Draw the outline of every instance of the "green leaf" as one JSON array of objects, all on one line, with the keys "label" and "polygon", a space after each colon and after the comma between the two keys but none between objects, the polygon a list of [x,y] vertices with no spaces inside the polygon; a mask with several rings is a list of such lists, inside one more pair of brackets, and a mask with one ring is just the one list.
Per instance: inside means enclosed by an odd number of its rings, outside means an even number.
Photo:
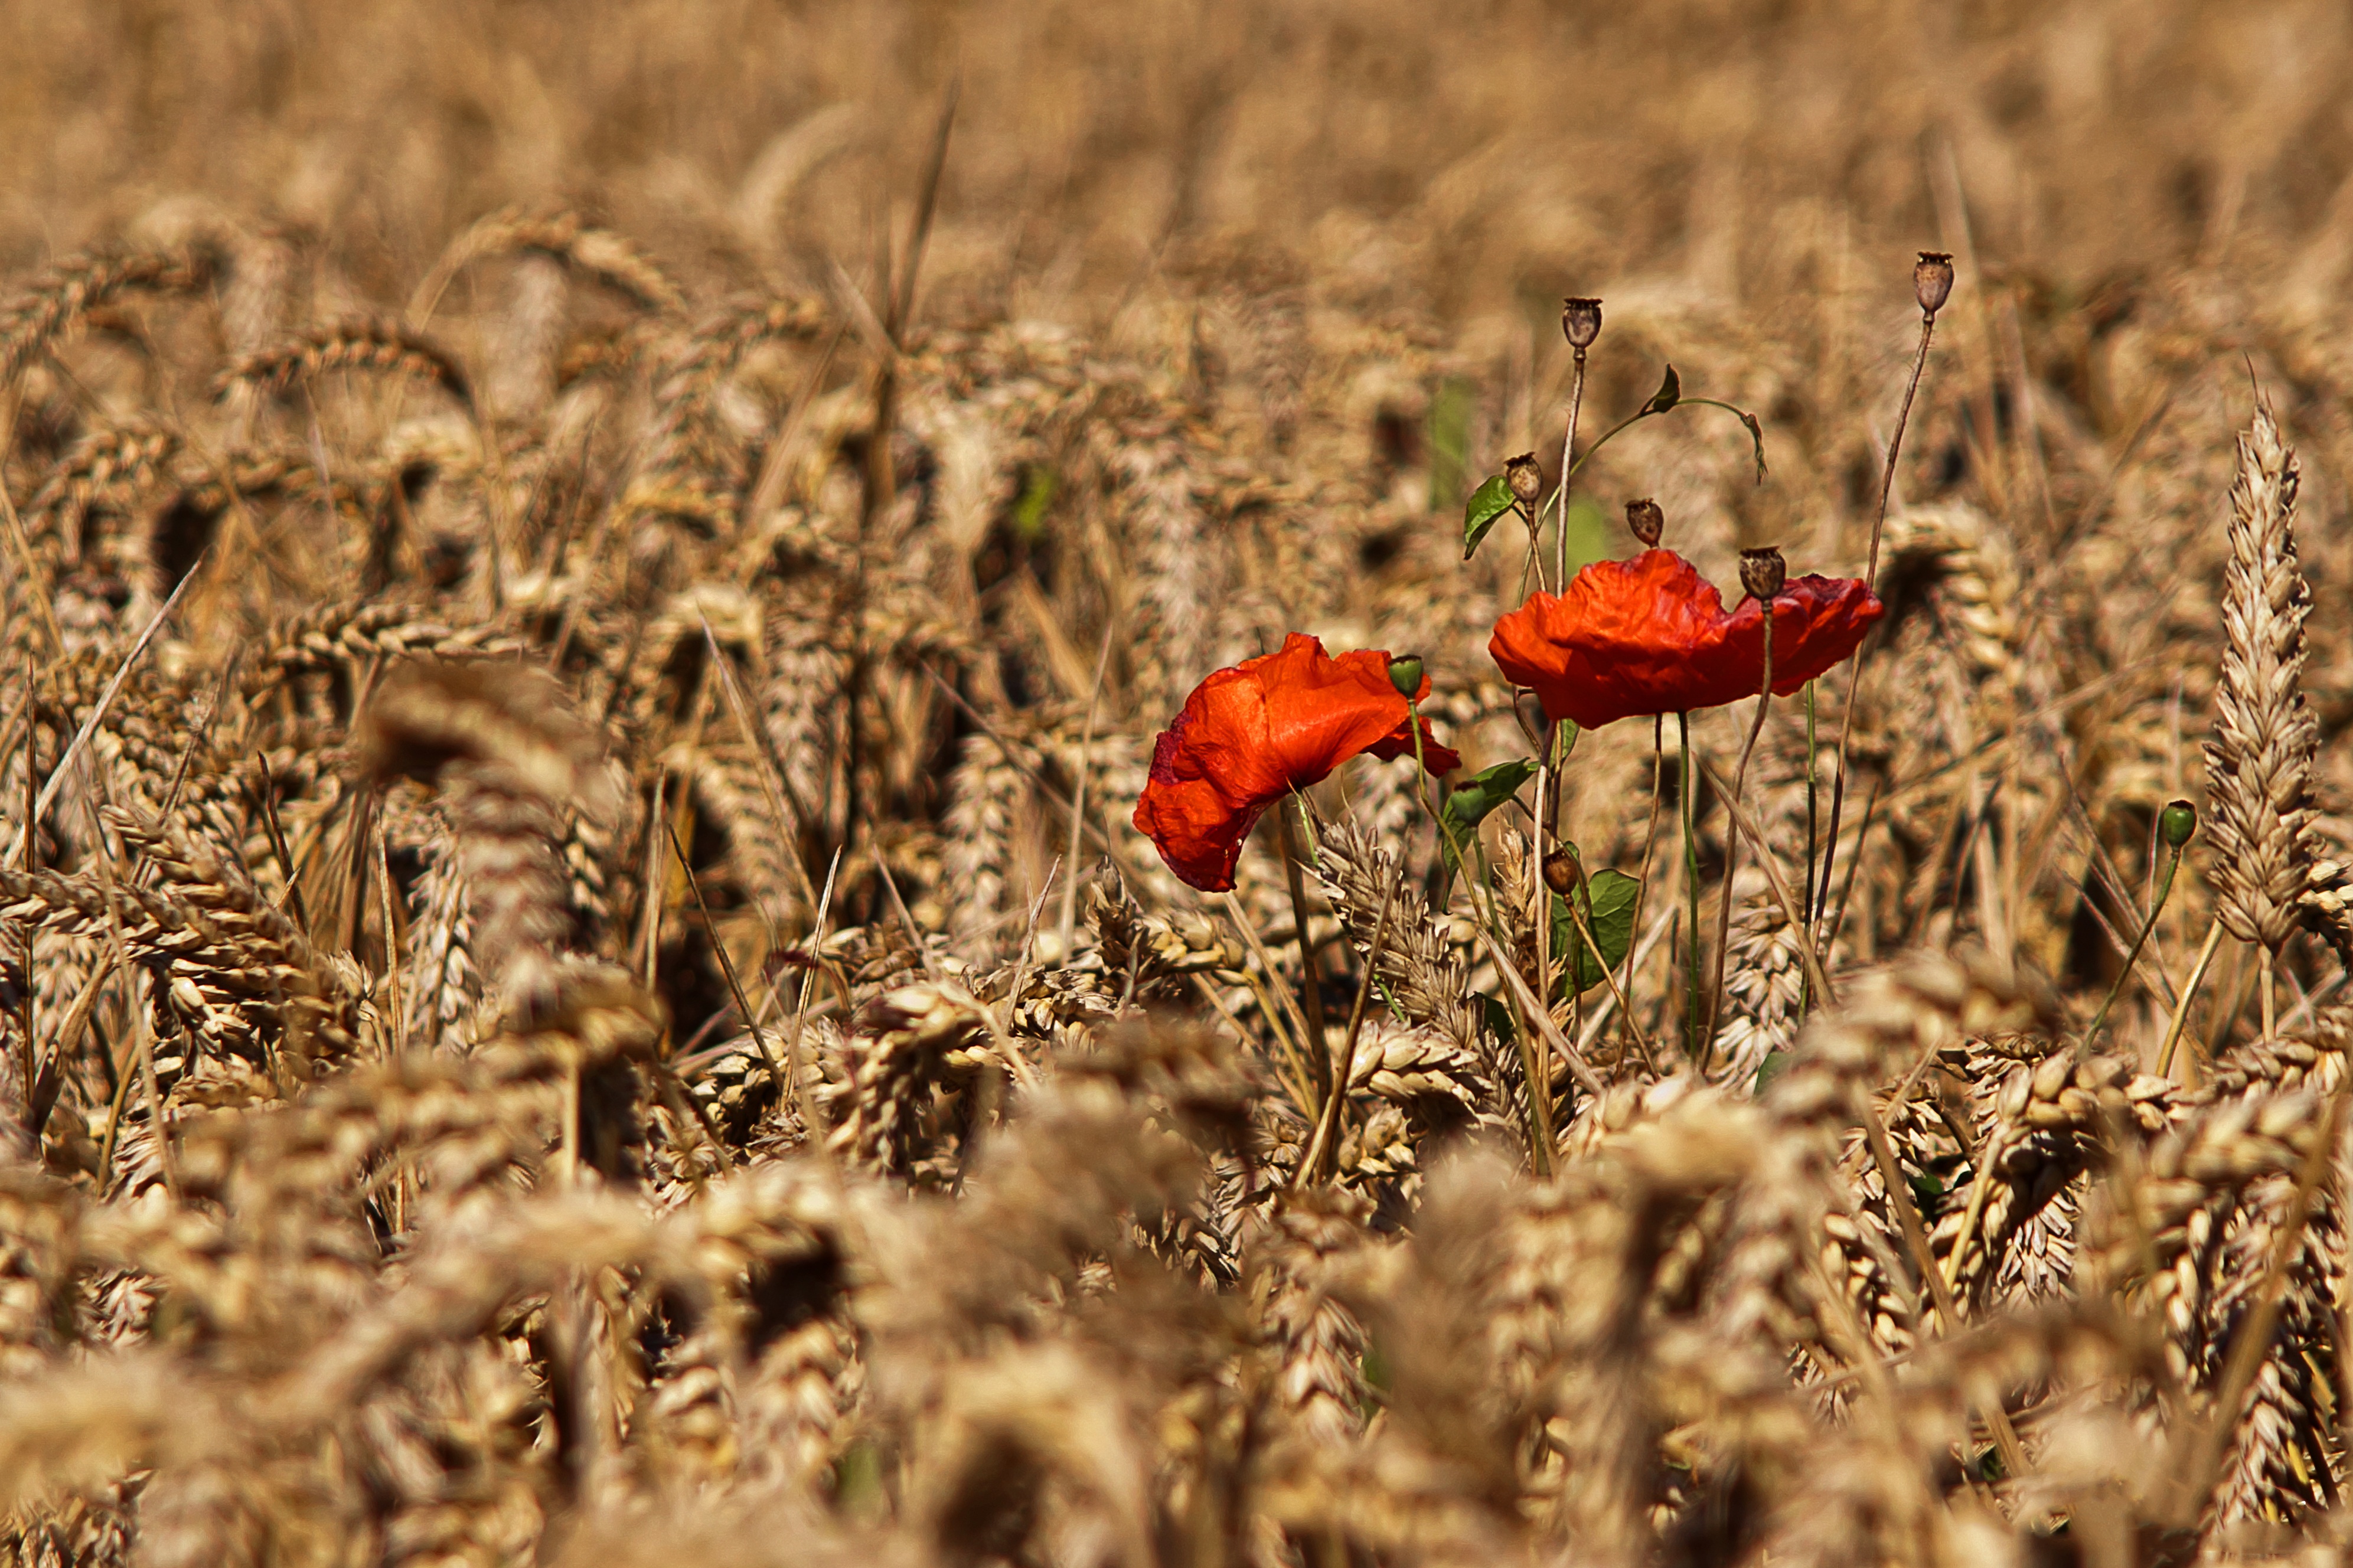
[{"label": "green leaf", "polygon": [[1635,904],[1641,887],[1639,879],[1608,868],[1589,873],[1585,887],[1575,893],[1599,952],[1588,949],[1570,912],[1567,898],[1556,895],[1552,899],[1553,949],[1561,958],[1563,984],[1573,973],[1576,991],[1581,993],[1602,982],[1606,971],[1622,962],[1630,944]]},{"label": "green leaf", "polygon": [[1501,517],[1513,510],[1516,501],[1504,475],[1488,477],[1472,495],[1466,506],[1464,528],[1464,560],[1469,561],[1489,531]]},{"label": "green leaf", "polygon": [[1449,870],[1459,869],[1455,846],[1469,847],[1485,816],[1514,795],[1537,771],[1536,760],[1524,757],[1495,764],[1476,774],[1449,794],[1440,809],[1440,845]]},{"label": "green leaf", "polygon": [[1664,414],[1674,408],[1682,397],[1679,377],[1673,366],[1670,363],[1665,368],[1663,378],[1658,392],[1641,407],[1641,413],[1645,416]]},{"label": "green leaf", "polygon": [[1752,1096],[1761,1097],[1769,1086],[1788,1069],[1791,1060],[1790,1053],[1778,1049],[1768,1051],[1758,1068],[1752,1087]]}]

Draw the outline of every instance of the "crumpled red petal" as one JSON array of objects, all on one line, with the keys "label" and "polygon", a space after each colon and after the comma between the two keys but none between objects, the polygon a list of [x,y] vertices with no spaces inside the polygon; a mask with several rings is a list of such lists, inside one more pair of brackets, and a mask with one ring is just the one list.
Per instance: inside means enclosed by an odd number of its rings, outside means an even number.
[{"label": "crumpled red petal", "polygon": [[[1360,752],[1388,760],[1414,751],[1408,703],[1389,682],[1388,653],[1364,649],[1330,657],[1315,637],[1293,633],[1277,652],[1214,672],[1195,689],[1168,730],[1157,737],[1148,781],[1132,819],[1181,879],[1204,891],[1230,889],[1243,842],[1262,810],[1293,790],[1308,788]],[[1460,765],[1459,754],[1437,742],[1423,721],[1423,752],[1430,771],[1441,775]]]},{"label": "crumpled red petal", "polygon": [[[1764,611],[1753,596],[1727,614],[1718,590],[1673,551],[1651,550],[1626,562],[1598,563],[1580,572],[1562,595],[1539,593],[1497,622],[1488,649],[1507,679],[1537,693],[1549,718],[1594,728],[1624,717],[1695,710],[1756,696],[1763,678]],[[1773,675],[1775,694],[1788,696],[1852,655],[1884,608],[1864,582],[1809,575],[1789,580],[1774,600]]]}]

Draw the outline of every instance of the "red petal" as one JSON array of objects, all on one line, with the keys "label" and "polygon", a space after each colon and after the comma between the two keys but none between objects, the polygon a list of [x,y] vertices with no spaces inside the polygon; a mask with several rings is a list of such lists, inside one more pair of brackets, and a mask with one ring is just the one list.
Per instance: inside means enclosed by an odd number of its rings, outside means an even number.
[{"label": "red petal", "polygon": [[[1698,710],[1755,695],[1763,679],[1763,609],[1753,598],[1727,615],[1718,591],[1677,553],[1653,550],[1625,563],[1599,563],[1582,571],[1563,595],[1538,594],[1497,623],[1489,651],[1510,680],[1537,691],[1548,715],[1591,728],[1628,716]],[[1788,583],[1774,603],[1774,689],[1786,696],[1852,654],[1883,608],[1862,582],[1808,575]]]},{"label": "red petal", "polygon": [[[1260,813],[1285,794],[1312,786],[1355,755],[1369,751],[1385,758],[1412,751],[1408,703],[1388,680],[1388,655],[1366,649],[1333,657],[1313,637],[1293,633],[1279,651],[1212,674],[1193,691],[1176,720],[1156,741],[1150,777],[1133,819],[1185,881],[1208,891],[1230,889],[1242,842]],[[1456,754],[1431,739],[1424,722],[1425,753],[1433,771],[1443,773],[1460,764]]]}]

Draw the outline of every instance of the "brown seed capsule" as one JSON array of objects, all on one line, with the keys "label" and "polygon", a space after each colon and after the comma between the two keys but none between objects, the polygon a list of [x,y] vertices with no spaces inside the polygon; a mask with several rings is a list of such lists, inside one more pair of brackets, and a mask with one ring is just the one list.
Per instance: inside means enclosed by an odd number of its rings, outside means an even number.
[{"label": "brown seed capsule", "polygon": [[1515,499],[1524,503],[1533,503],[1542,492],[1542,469],[1534,453],[1528,453],[1508,459],[1504,470],[1507,484]]},{"label": "brown seed capsule", "polygon": [[1626,512],[1628,526],[1636,538],[1648,548],[1656,548],[1662,536],[1664,520],[1662,510],[1653,499],[1642,498],[1626,502]]},{"label": "brown seed capsule", "polygon": [[1567,896],[1580,879],[1581,868],[1576,851],[1564,847],[1554,851],[1546,857],[1542,865],[1542,873],[1546,885],[1554,893]]},{"label": "brown seed capsule", "polygon": [[1418,700],[1424,677],[1424,660],[1417,654],[1407,653],[1393,657],[1389,661],[1388,673],[1393,686],[1409,703]]},{"label": "brown seed capsule", "polygon": [[1780,592],[1787,580],[1787,565],[1777,546],[1746,550],[1741,551],[1740,575],[1744,590],[1762,601],[1770,601]]},{"label": "brown seed capsule", "polygon": [[1919,252],[1915,272],[1915,297],[1924,313],[1932,316],[1941,310],[1951,293],[1955,279],[1951,258],[1947,253]]},{"label": "brown seed capsule", "polygon": [[1601,300],[1589,298],[1571,298],[1564,300],[1563,328],[1567,339],[1573,348],[1582,350],[1589,347],[1597,339],[1602,324]]}]

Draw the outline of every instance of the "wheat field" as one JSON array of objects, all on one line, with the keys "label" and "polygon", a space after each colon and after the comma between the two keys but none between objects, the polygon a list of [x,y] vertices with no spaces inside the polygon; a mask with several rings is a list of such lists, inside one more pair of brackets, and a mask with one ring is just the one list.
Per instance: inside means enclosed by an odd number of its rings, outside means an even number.
[{"label": "wheat field", "polygon": [[[36,1564],[833,1563],[1040,1568],[2335,1563],[2353,1535],[2353,558],[2344,499],[2353,474],[2353,21],[2337,5],[2204,0],[1583,4],[761,4],[120,3],[0,11],[0,1541]],[[1868,578],[1884,608],[1860,653],[1790,696],[1556,731],[1503,677],[1488,640],[1533,586],[1633,554],[1639,500],[1730,602],[1769,544],[1792,573]],[[1131,821],[1188,692],[1293,635],[1420,658],[1451,775],[1361,760],[1267,812],[1227,894],[1188,887]],[[1546,497],[1577,462],[1550,522],[1464,551],[1465,510],[1508,462]],[[1563,336],[1567,298],[1602,301],[1588,348]],[[1549,744],[1517,794],[1480,783]]]}]

